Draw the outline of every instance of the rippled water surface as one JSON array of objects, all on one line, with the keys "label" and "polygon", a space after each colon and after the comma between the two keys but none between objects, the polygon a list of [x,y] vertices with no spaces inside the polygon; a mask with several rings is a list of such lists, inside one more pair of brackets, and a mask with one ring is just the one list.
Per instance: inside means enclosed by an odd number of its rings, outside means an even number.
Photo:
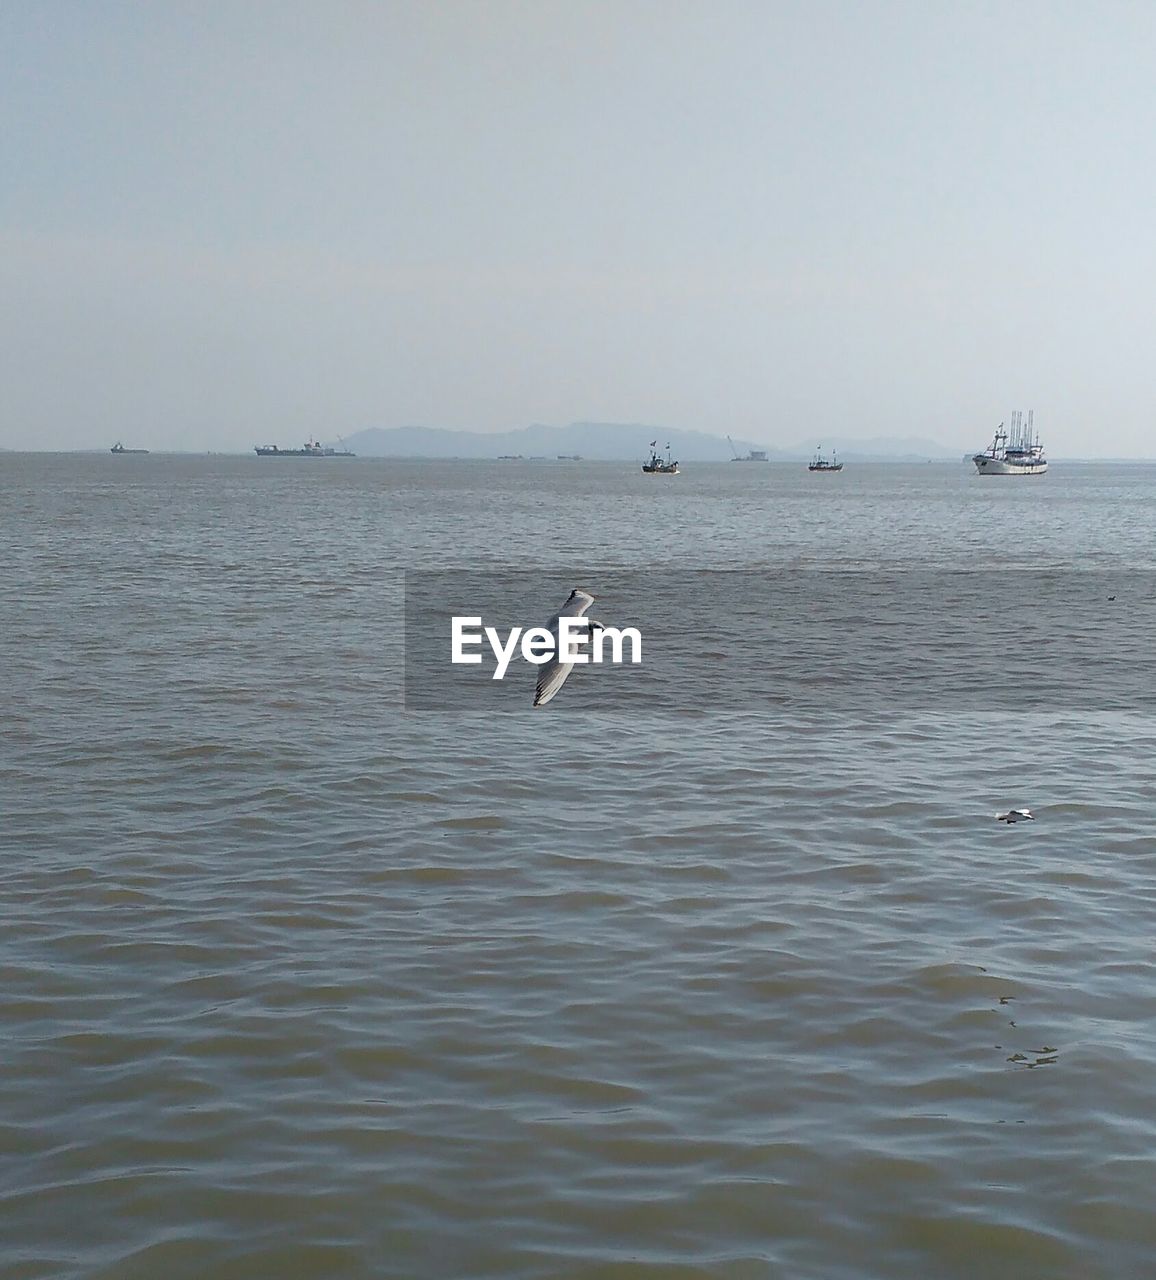
[{"label": "rippled water surface", "polygon": [[[608,464],[489,464],[227,458],[1,455],[0,711],[0,1033],[0,1276],[34,1278],[562,1277],[595,1280],[1121,1277],[1147,1275],[1156,1246],[1156,788],[1152,661],[1143,642],[1156,544],[1156,467],[1067,464],[1033,480],[970,477],[964,465],[861,466],[818,478],[791,466],[699,466],[670,481]],[[573,586],[744,570],[751,609],[773,611],[759,578],[820,568],[853,574],[967,574],[977,621],[925,632],[929,666],[969,671],[968,644],[993,644],[979,573],[1021,575],[1029,614],[1038,575],[1085,576],[1091,601],[1072,628],[1109,695],[1042,697],[1050,663],[1016,651],[936,698],[885,697],[886,646],[861,650],[854,616],[837,636],[875,683],[873,698],[791,699],[799,673],[744,668],[743,698],[721,696],[729,652],[621,709],[600,705],[596,672],[577,672],[549,709],[419,709],[403,703],[403,572],[540,575],[545,617]],[[912,628],[897,619],[903,681],[919,680]],[[995,811],[1030,804],[1038,819],[1005,827]],[[1034,697],[1017,702],[1016,674],[1028,670]]]}]

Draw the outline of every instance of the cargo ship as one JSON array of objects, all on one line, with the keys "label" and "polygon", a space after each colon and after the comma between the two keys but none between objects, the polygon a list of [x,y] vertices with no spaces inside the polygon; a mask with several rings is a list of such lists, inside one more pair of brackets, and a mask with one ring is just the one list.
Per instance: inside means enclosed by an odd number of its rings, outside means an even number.
[{"label": "cargo ship", "polygon": [[322,445],[311,438],[301,448],[282,448],[276,444],[270,445],[255,446],[255,453],[260,457],[342,457],[351,458],[357,456],[351,451]]}]

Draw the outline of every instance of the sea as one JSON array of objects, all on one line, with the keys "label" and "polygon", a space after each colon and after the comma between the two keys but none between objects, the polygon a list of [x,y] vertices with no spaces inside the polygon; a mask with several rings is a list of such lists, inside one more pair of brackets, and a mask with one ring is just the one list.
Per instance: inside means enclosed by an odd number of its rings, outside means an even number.
[{"label": "sea", "polygon": [[[678,477],[644,476],[634,463],[263,458],[150,454],[0,454],[0,1277],[13,1280],[1045,1280],[1149,1276],[1156,1253],[1156,905],[1156,464],[1054,462],[1045,477],[978,477],[964,462],[854,463],[825,476],[795,464],[686,464]],[[577,666],[552,703],[534,709],[535,666],[451,663],[450,613],[541,625],[579,586],[603,625],[639,624],[641,663]]]}]

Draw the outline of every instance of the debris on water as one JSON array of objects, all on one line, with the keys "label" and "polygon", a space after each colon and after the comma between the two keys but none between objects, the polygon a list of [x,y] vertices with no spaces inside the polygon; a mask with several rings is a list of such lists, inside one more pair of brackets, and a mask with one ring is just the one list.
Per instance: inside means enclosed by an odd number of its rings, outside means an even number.
[{"label": "debris on water", "polygon": [[[1040,1065],[1055,1064],[1058,1060],[1058,1050],[1046,1047],[1040,1050],[1030,1050],[1028,1055],[1017,1051],[1005,1060],[1010,1063],[1022,1064],[1028,1068],[1034,1068]],[[1030,1060],[1029,1054],[1037,1054],[1034,1061]]]}]

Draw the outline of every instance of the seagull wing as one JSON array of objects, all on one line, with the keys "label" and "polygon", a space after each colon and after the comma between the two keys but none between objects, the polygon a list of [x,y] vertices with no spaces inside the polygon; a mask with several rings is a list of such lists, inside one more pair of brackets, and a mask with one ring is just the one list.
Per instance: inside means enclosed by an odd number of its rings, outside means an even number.
[{"label": "seagull wing", "polygon": [[560,621],[562,617],[582,617],[593,602],[593,597],[579,589],[575,589],[559,611],[546,624],[555,639],[555,656],[540,666],[533,705],[537,707],[547,703],[558,693],[574,666],[574,662],[563,662],[558,659]]},{"label": "seagull wing", "polygon": [[579,617],[584,615],[594,601],[594,597],[581,589],[575,588],[567,600],[560,609],[551,619],[547,626],[556,631],[558,621],[561,616],[574,617]]},{"label": "seagull wing", "polygon": [[573,668],[573,663],[562,663],[555,657],[540,667],[533,705],[537,707],[546,704],[557,694]]}]

